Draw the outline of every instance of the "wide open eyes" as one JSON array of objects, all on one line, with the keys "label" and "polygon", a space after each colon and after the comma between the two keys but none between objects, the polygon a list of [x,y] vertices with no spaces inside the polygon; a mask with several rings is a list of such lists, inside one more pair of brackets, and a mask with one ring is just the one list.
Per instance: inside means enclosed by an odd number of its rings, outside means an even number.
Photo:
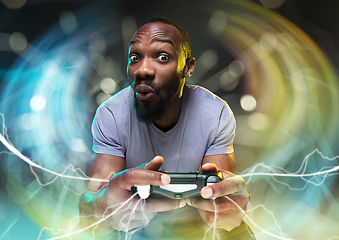
[{"label": "wide open eyes", "polygon": [[[162,54],[158,54],[155,58],[155,60],[161,63],[165,63],[169,61],[170,58],[168,54],[164,53],[160,53]],[[141,60],[141,57],[137,54],[133,53],[129,55],[129,60],[131,64],[135,63]]]},{"label": "wide open eyes", "polygon": [[169,56],[165,54],[161,54],[155,59],[158,60],[160,62],[167,62],[169,60]]},{"label": "wide open eyes", "polygon": [[129,61],[132,63],[134,63],[140,60],[140,57],[137,55],[133,55],[135,54],[129,56]]},{"label": "wide open eyes", "polygon": [[[164,63],[168,61],[169,61],[169,56],[166,54],[162,54],[158,55],[155,59],[159,62]],[[129,58],[130,63],[135,63],[139,61],[140,61],[141,58],[137,55],[133,54],[134,55],[130,55]]]}]

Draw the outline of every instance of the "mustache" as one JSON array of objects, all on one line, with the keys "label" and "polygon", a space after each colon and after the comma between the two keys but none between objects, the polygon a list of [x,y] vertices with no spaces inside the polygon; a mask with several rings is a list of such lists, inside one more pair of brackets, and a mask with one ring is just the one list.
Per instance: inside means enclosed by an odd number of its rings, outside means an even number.
[{"label": "mustache", "polygon": [[142,91],[144,90],[150,92],[158,92],[159,90],[159,88],[155,85],[154,85],[152,81],[148,81],[142,80],[144,81],[138,81],[138,80],[132,83],[132,87],[134,90],[135,91]]},{"label": "mustache", "polygon": [[155,87],[152,81],[142,80],[136,80],[136,81],[132,83],[132,87],[135,87],[141,85],[141,84],[144,85],[151,87],[154,89]]}]

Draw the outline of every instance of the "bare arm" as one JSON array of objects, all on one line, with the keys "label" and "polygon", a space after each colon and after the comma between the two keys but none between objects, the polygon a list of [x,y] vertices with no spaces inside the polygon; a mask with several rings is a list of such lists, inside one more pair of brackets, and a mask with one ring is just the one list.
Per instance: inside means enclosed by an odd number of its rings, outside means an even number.
[{"label": "bare arm", "polygon": [[[125,168],[125,159],[121,157],[114,156],[102,154],[94,154],[91,160],[86,172],[87,176],[98,179],[105,179],[109,180],[112,176],[124,170]],[[98,182],[90,181],[88,185],[88,190],[91,191],[96,191],[105,187],[108,183],[106,182]]]},{"label": "bare arm", "polygon": [[[87,169],[86,174],[90,178],[110,180],[115,174],[124,170],[125,166],[125,162],[124,158],[120,157],[102,154],[94,154]],[[108,182],[104,181],[103,182],[95,181],[89,181],[87,188],[88,191],[82,195],[79,205],[80,221],[82,226],[89,226],[98,220],[94,217],[94,203],[97,193],[108,185]]]},{"label": "bare arm", "polygon": [[217,167],[217,168],[225,170],[236,174],[237,172],[237,164],[235,158],[234,153],[230,153],[232,154],[223,154],[217,155],[205,156],[202,161],[202,166],[207,163],[212,163],[216,165]]}]

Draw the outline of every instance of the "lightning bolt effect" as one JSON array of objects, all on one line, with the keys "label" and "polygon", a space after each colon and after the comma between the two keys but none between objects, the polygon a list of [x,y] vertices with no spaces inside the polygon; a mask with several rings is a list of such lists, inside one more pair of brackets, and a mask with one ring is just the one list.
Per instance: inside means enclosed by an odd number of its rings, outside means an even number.
[{"label": "lightning bolt effect", "polygon": [[[205,47],[196,53],[197,61],[196,73],[186,82],[204,86],[224,98],[230,105],[235,113],[237,121],[237,132],[234,144],[241,177],[245,179],[251,200],[244,217],[258,239],[338,239],[339,208],[338,193],[335,187],[338,182],[338,159],[336,151],[338,144],[339,93],[337,76],[331,65],[317,45],[303,32],[287,20],[275,13],[256,4],[242,0],[234,1],[213,0],[206,3],[199,3],[189,18],[196,26],[186,27],[194,43],[195,39],[199,39]],[[7,74],[1,90],[0,106],[2,126],[0,151],[1,155],[0,168],[5,172],[0,177],[0,239],[19,238],[23,236],[27,239],[48,239],[75,238],[84,234],[85,230],[73,231],[79,221],[78,202],[89,180],[102,181],[98,179],[90,179],[83,172],[92,154],[90,126],[97,105],[127,85],[125,74],[125,43],[143,21],[132,15],[124,15],[119,12],[119,5],[103,1],[74,13],[63,14],[60,22],[48,30],[35,43],[28,43],[25,51],[14,51],[20,58]],[[170,218],[182,219],[187,213],[183,210],[165,215],[159,214],[150,222],[144,211],[145,227],[133,228],[125,233],[113,233],[115,239],[139,239],[140,232],[156,239],[163,234],[174,237],[169,228],[164,227]],[[202,229],[186,227],[175,239],[222,239],[214,225]],[[131,228],[136,209],[143,208],[144,202],[140,201],[135,207],[128,201],[118,206],[112,206],[102,215],[105,219],[116,214],[115,209],[128,207],[132,210],[119,224],[126,230]],[[249,93],[256,101],[256,109],[247,112],[240,105],[240,96]],[[169,17],[184,25],[185,19],[177,19],[160,3],[156,3],[153,11]],[[95,239],[99,221],[89,231],[89,239]],[[21,222],[26,220],[33,222],[28,227],[21,227]],[[224,62],[224,58],[231,54],[235,61]],[[207,22],[201,22],[202,16],[209,16]],[[201,30],[205,33],[208,39],[201,37]],[[208,26],[204,31],[200,26]]]},{"label": "lightning bolt effect", "polygon": [[[92,232],[93,239],[94,239],[96,235],[95,231],[99,224],[107,220],[112,217],[120,210],[124,207],[128,207],[129,208],[131,206],[125,206],[131,203],[133,198],[138,194],[136,193],[130,197],[126,202],[119,204],[115,206],[110,206],[106,209],[101,217],[98,221],[87,227],[80,230],[69,233],[64,233],[62,236],[50,238],[50,240],[68,238],[81,233],[87,230],[92,229],[91,234]],[[134,232],[141,228],[141,227],[135,229],[135,230],[128,232],[130,223],[133,219],[133,215],[137,208],[140,203],[140,205],[145,204],[145,201],[140,199],[136,205],[132,208],[132,212],[120,220],[121,228],[121,230],[126,232],[129,234],[127,234],[125,239],[130,239]],[[42,231],[49,230],[53,231],[53,229],[45,228],[43,228],[38,238],[39,240],[41,235]],[[112,207],[117,207],[115,210],[108,213]],[[125,223],[123,222],[125,217],[129,220]],[[60,229],[57,233],[56,231],[55,234],[60,234],[60,232],[64,232],[66,231],[60,231]],[[140,206],[142,210],[145,206]],[[92,216],[87,216],[90,217],[94,217]],[[147,222],[147,217],[146,220]]]},{"label": "lightning bolt effect", "polygon": [[[218,234],[218,232],[216,228],[217,214],[216,215],[217,211],[217,207],[214,199],[210,200],[213,202],[215,215],[214,218],[213,223],[205,232],[205,234],[203,240],[205,240],[207,237],[207,233],[212,230],[213,232],[212,234],[213,238],[211,239],[215,240],[213,239],[218,239],[220,240],[220,238]],[[244,211],[241,209],[240,207],[241,211]],[[235,204],[235,205],[239,206],[236,204]]]},{"label": "lightning bolt effect", "polygon": [[[320,155],[322,160],[334,161],[334,160],[339,159],[339,155],[333,158],[324,157],[322,153],[317,150],[315,150],[303,160],[302,165],[298,171],[294,173],[286,173],[285,169],[267,166],[260,164],[247,171],[248,172],[238,175],[244,179],[248,178],[247,184],[249,185],[252,177],[257,176],[271,176],[275,183],[286,185],[291,190],[297,191],[304,190],[308,183],[314,184],[315,186],[319,186],[324,183],[325,178],[339,174],[339,166],[337,165],[333,167],[326,167],[327,170],[320,170],[319,172],[311,173],[306,172],[309,157],[315,153]],[[51,239],[61,239],[73,236],[92,228],[92,234],[95,239],[95,229],[103,222],[114,216],[117,212],[127,205],[127,209],[133,209],[130,213],[125,215],[120,221],[121,228],[120,229],[127,233],[125,237],[126,240],[131,238],[135,232],[144,227],[144,226],[139,227],[131,231],[129,225],[134,219],[134,214],[140,203],[143,215],[146,221],[146,226],[149,221],[145,213],[145,200],[140,199],[132,208],[131,206],[132,200],[138,193],[134,193],[126,202],[118,204],[115,206],[109,206],[104,212],[98,221],[87,227],[75,232],[65,234],[58,237],[50,238]],[[66,175],[53,172],[47,169],[43,168],[19,153],[17,149],[8,143],[8,135],[6,139],[3,135],[0,135],[0,141],[12,152],[28,164],[35,167],[56,175],[56,177],[67,178],[74,178],[78,180],[86,180],[107,182],[107,180],[103,180],[85,177],[79,177]],[[247,222],[261,231],[259,235],[264,234],[277,239],[287,239],[281,231],[280,226],[278,225],[273,213],[265,209],[269,213],[270,213],[280,233],[279,235],[274,234],[264,229],[254,222],[248,214],[255,209],[252,207],[246,212],[229,197],[224,196],[230,201],[237,206],[244,215]],[[294,178],[300,178],[306,182],[304,188],[293,188],[288,183],[276,180],[275,177]],[[213,239],[220,239],[216,226],[216,216],[214,222],[205,232],[204,240],[205,240],[209,231],[212,230]],[[53,234],[59,234],[66,231],[61,230],[55,231],[49,228],[43,228],[38,238],[37,239],[39,240],[42,232],[48,230],[53,232]],[[317,176],[322,176],[322,180],[318,184],[312,180]],[[261,167],[270,171],[266,173],[255,171]],[[211,200],[215,207],[215,213],[217,212],[215,202],[215,200]],[[109,209],[116,207],[118,208],[112,211]],[[37,177],[32,168],[31,169],[33,173]],[[231,180],[234,178],[229,178],[225,180]],[[124,223],[125,218],[129,220]],[[47,186],[42,184],[37,180],[42,186]],[[256,208],[260,207],[265,207],[263,206],[257,206]],[[279,169],[278,173],[275,169]],[[306,179],[306,177],[310,177],[310,179]],[[52,183],[56,180],[54,180],[48,184]],[[285,173],[281,173],[283,170]]]}]

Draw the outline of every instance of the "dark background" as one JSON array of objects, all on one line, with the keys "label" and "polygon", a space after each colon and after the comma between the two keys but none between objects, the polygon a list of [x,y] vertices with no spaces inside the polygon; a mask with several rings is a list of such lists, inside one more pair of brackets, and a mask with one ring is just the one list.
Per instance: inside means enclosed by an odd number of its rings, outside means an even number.
[{"label": "dark background", "polygon": [[[309,35],[318,45],[323,51],[337,71],[339,70],[339,56],[338,52],[339,48],[339,1],[333,0],[318,1],[312,0],[286,0],[280,7],[271,10],[281,15],[296,25]],[[71,0],[60,0],[56,1],[48,0],[28,0],[22,7],[17,9],[9,8],[0,1],[0,33],[12,34],[14,32],[20,32],[27,38],[27,42],[33,44],[47,32],[51,28],[59,22],[60,14],[65,11],[77,12],[84,8],[89,8],[95,5],[97,1]],[[192,47],[193,55],[199,53],[199,49],[203,47],[204,42],[197,29],[208,21],[209,16],[196,7],[201,3],[207,3],[208,1],[191,0],[158,1],[134,1],[130,0],[122,1],[116,1],[112,0],[112,7],[116,6],[121,15],[126,15],[130,14],[136,18],[139,26],[143,23],[150,17],[147,13],[147,9],[151,12],[160,6],[170,12],[176,11],[178,18],[174,20],[179,22],[187,29],[193,29],[191,39],[201,39],[192,43]],[[20,58],[18,55],[10,51],[0,51],[0,90],[6,75]],[[186,19],[186,11],[199,13],[191,19]],[[2,157],[0,154],[0,174],[4,171],[1,161]],[[251,1],[261,5],[262,3],[258,0]],[[4,182],[0,182],[0,190],[4,186]],[[183,1],[187,9],[180,6]],[[22,217],[20,221],[30,221]],[[1,176],[0,181],[5,181]]]},{"label": "dark background", "polygon": [[[273,10],[286,18],[295,24],[307,33],[322,49],[329,58],[335,67],[339,68],[338,62],[339,36],[339,1],[329,0],[322,1],[310,0],[287,0],[278,8]],[[24,6],[18,9],[10,9],[5,7],[3,3],[0,3],[0,32],[10,34],[14,32],[22,32],[26,37],[28,42],[32,42],[42,34],[50,27],[59,21],[60,13],[66,10],[75,11],[93,3],[97,1],[67,0],[58,1],[46,0],[32,0],[26,2]],[[140,11],[140,5],[150,4],[150,7],[161,4],[165,8],[172,9],[176,11],[180,10],[180,1],[124,1],[123,3],[119,2],[120,9],[127,14],[130,13],[137,17],[138,16],[147,20],[147,15],[144,11]],[[3,79],[5,70],[11,67],[18,55],[7,52],[0,52],[0,66],[1,70],[0,81]],[[191,6],[193,10],[195,5],[199,5],[199,1],[192,1]],[[256,3],[261,4],[259,0],[251,0]],[[185,12],[181,12],[184,18]],[[203,18],[205,16],[198,16]]]}]

